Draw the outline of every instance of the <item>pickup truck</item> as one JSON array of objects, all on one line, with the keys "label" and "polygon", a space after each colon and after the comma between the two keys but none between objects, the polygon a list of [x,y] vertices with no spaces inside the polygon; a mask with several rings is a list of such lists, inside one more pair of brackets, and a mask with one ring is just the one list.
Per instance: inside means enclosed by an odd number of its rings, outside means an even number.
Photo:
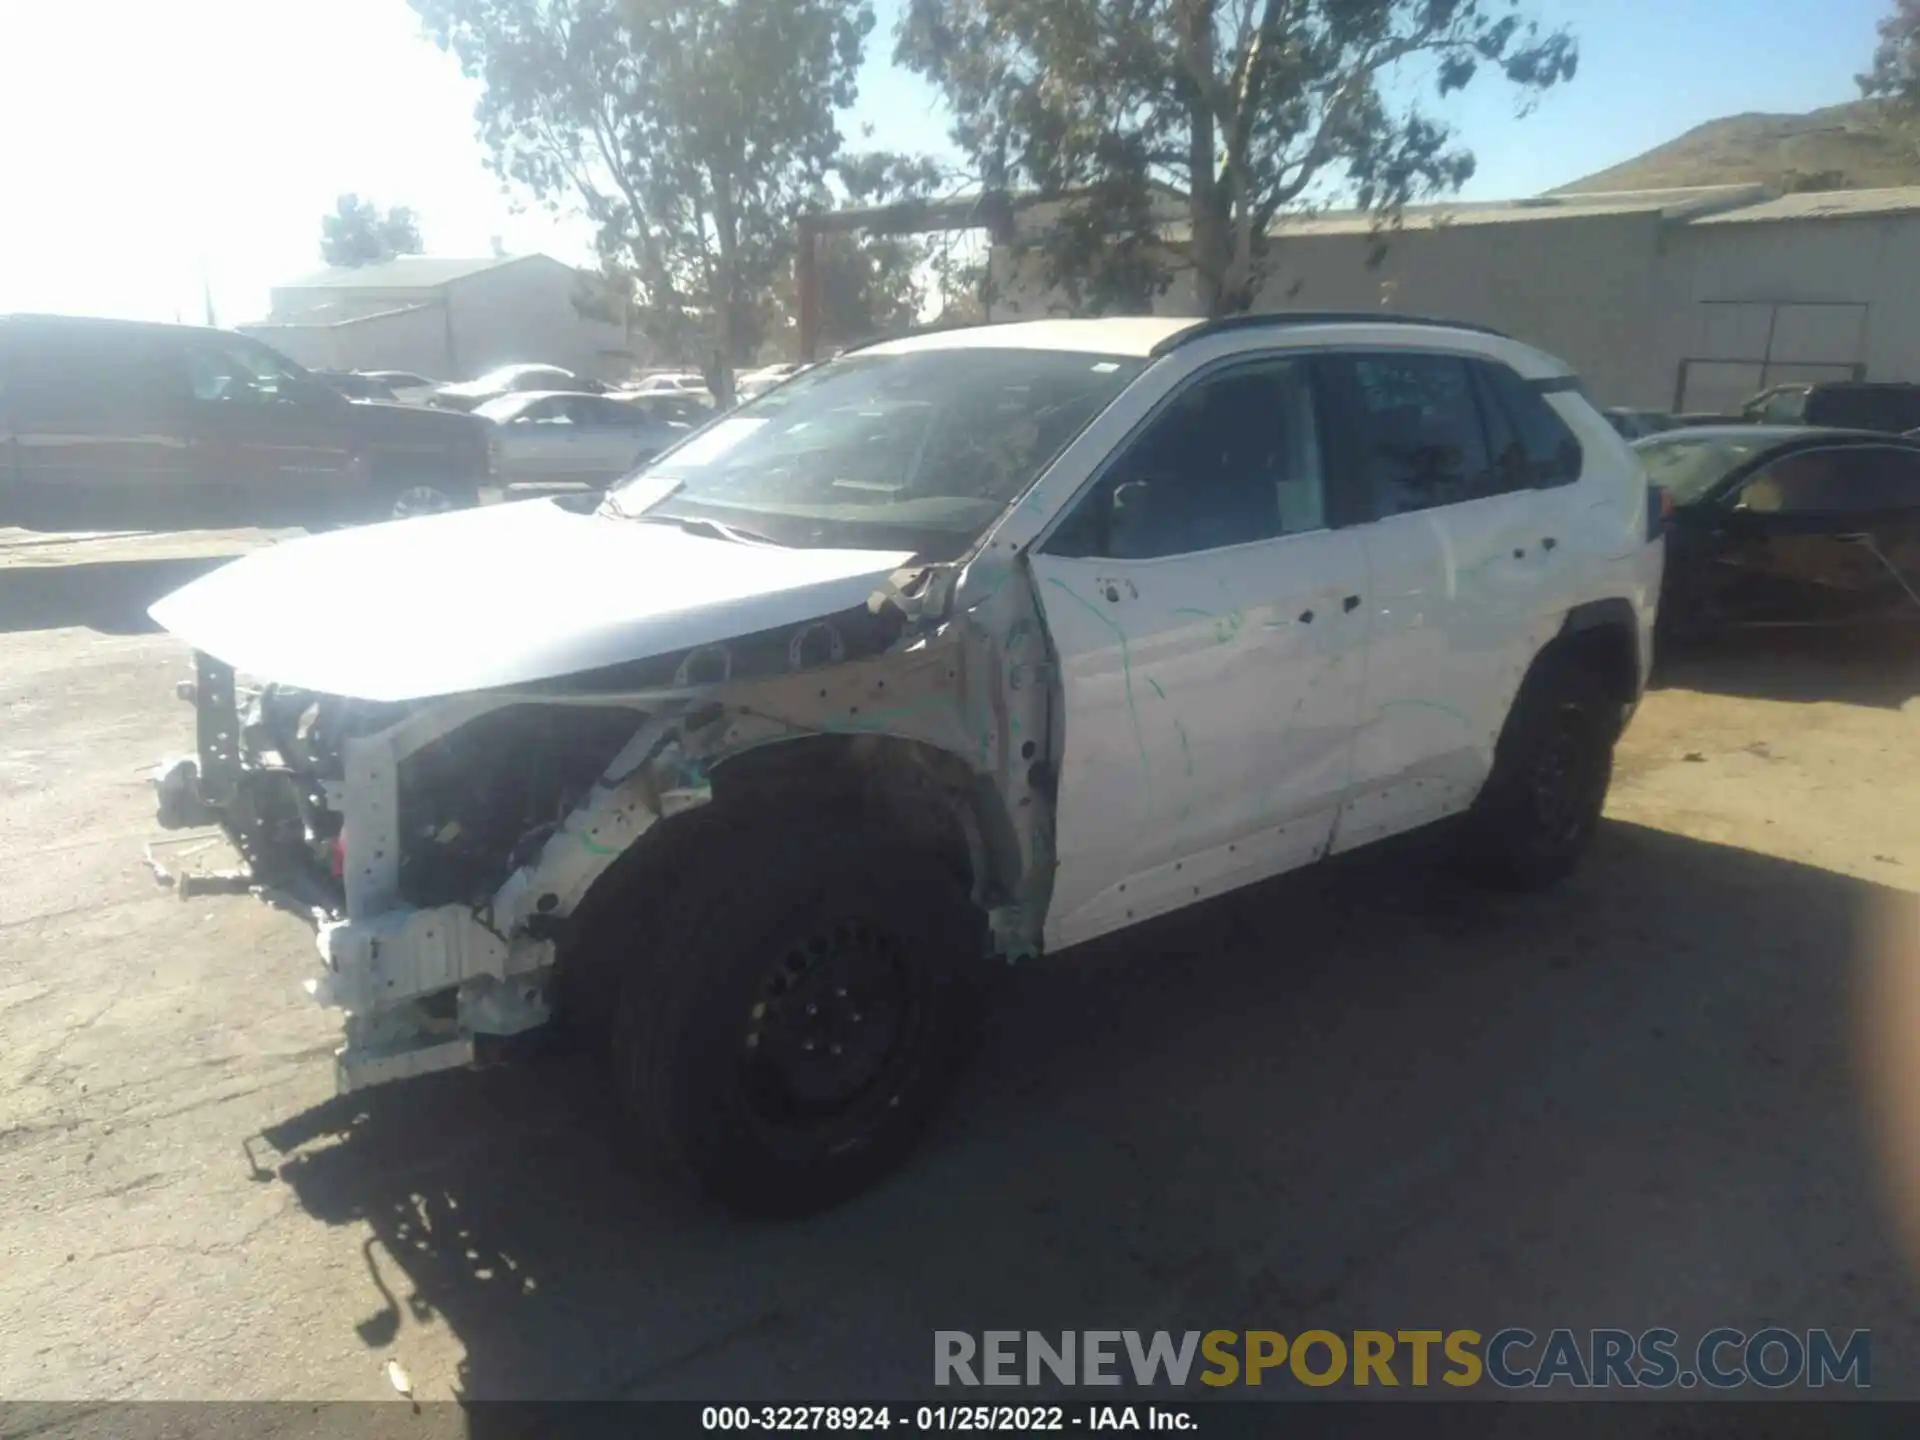
[{"label": "pickup truck", "polygon": [[472,505],[487,477],[489,424],[475,418],[392,403],[354,400],[256,339],[216,329],[64,316],[0,315],[0,523],[50,530],[174,529],[231,526],[321,526],[415,516]]}]

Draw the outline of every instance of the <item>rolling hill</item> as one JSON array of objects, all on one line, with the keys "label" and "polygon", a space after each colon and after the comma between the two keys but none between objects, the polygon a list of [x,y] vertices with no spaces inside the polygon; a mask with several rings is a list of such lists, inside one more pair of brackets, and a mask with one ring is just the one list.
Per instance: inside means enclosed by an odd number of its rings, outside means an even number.
[{"label": "rolling hill", "polygon": [[1561,187],[1550,193],[1567,194],[1750,182],[1763,183],[1785,191],[1876,188],[1920,184],[1920,135],[1901,131],[1889,123],[1880,104],[1864,101],[1830,107],[1798,115],[1748,113],[1711,121],[1641,155]]}]

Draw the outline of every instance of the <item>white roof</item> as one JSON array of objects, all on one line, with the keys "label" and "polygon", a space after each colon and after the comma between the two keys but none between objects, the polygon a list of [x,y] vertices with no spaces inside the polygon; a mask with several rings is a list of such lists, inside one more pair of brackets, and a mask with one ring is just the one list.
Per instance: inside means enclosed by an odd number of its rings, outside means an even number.
[{"label": "white roof", "polygon": [[861,348],[860,354],[898,354],[945,349],[1032,349],[1146,357],[1160,342],[1199,323],[1195,317],[1107,317],[1091,319],[1061,319],[982,325],[904,337]]}]

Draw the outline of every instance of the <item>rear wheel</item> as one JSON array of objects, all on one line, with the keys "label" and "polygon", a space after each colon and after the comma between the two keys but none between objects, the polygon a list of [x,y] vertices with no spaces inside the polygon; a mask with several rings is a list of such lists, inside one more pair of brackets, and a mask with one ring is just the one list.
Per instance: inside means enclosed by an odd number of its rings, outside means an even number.
[{"label": "rear wheel", "polygon": [[471,507],[476,502],[476,494],[471,490],[456,486],[449,482],[418,481],[403,485],[391,493],[388,512],[383,518],[397,520],[444,513],[455,509]]},{"label": "rear wheel", "polygon": [[805,1214],[846,1198],[882,1177],[904,1158],[952,1086],[971,1032],[984,933],[981,915],[947,867],[876,828],[802,823],[734,833],[726,855],[678,868],[674,898],[636,935],[646,957],[625,979],[614,1022],[613,1057],[620,1088],[645,1142],[711,1197],[738,1211],[767,1216]]},{"label": "rear wheel", "polygon": [[1467,820],[1467,864],[1478,877],[1503,888],[1534,889],[1553,884],[1572,871],[1596,834],[1611,779],[1614,745],[1620,730],[1622,710],[1596,673],[1582,667],[1576,653],[1544,656],[1522,685],[1497,745],[1492,771]]}]

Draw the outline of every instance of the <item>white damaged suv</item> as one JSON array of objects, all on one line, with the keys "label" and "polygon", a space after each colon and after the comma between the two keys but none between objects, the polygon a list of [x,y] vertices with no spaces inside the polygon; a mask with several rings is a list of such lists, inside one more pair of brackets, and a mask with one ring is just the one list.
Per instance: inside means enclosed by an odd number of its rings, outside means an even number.
[{"label": "white damaged suv", "polygon": [[837,358],[711,423],[591,504],[538,500],[295,541],[236,561],[161,600],[151,614],[196,649],[197,755],[160,771],[161,823],[221,826],[243,857],[235,884],[310,917],[318,932],[317,998],[346,1012],[339,1082],[350,1089],[468,1062],[481,1047],[568,1014],[604,1029],[637,1133],[720,1201],[755,1212],[805,1212],[858,1190],[903,1156],[957,1070],[977,981],[995,960],[1025,960],[1413,828],[1451,819],[1461,860],[1498,883],[1540,886],[1569,871],[1597,829],[1615,742],[1646,684],[1663,547],[1644,471],[1562,363],[1475,327],[1377,316],[1277,314],[1220,322],[1137,318],[996,325],[888,341]]}]

